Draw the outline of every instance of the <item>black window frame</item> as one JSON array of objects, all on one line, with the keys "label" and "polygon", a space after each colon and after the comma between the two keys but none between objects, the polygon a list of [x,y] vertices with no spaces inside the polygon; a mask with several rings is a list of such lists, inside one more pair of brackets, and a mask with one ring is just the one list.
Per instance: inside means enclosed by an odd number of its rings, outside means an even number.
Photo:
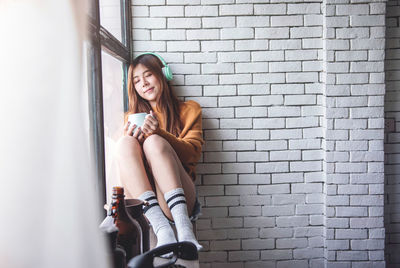
[{"label": "black window frame", "polygon": [[87,72],[89,93],[89,116],[91,124],[90,128],[93,135],[92,139],[93,152],[95,156],[95,169],[97,181],[96,189],[105,205],[107,199],[106,194],[106,185],[104,129],[104,117],[102,77],[102,58],[101,53],[103,51],[123,62],[123,79],[124,111],[127,111],[127,84],[128,68],[132,58],[131,43],[131,14],[130,10],[131,4],[131,0],[120,0],[121,20],[121,28],[122,42],[110,33],[105,27],[101,26],[100,17],[100,0],[91,0],[89,7],[89,15],[87,13],[89,46],[87,56],[88,68]]}]

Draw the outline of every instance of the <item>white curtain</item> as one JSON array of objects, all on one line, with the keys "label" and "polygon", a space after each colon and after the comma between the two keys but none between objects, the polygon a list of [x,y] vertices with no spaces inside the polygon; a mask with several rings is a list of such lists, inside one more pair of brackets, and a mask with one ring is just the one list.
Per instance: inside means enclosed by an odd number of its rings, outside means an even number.
[{"label": "white curtain", "polygon": [[86,94],[82,81],[82,42],[85,16],[83,0],[0,0],[0,267],[7,268],[34,267],[47,268],[62,267],[75,268],[110,267],[106,255],[106,243],[98,229],[101,218],[102,205],[95,187],[93,156],[90,151],[87,119],[87,99],[81,97]]}]

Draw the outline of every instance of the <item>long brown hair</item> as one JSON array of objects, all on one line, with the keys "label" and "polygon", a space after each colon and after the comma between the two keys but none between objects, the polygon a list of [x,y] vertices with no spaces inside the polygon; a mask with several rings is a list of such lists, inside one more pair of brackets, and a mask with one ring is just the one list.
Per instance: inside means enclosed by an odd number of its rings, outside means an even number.
[{"label": "long brown hair", "polygon": [[171,87],[162,72],[162,67],[164,67],[161,61],[156,56],[149,54],[143,54],[134,59],[134,60],[130,65],[128,71],[128,94],[129,104],[127,114],[144,112],[146,113],[150,113],[151,107],[150,103],[139,95],[136,90],[134,84],[133,70],[137,65],[141,64],[147,68],[160,81],[161,89],[161,95],[158,100],[157,107],[161,112],[164,118],[163,119],[167,131],[177,136],[179,135],[182,129],[179,114],[179,107],[180,101],[173,92]]}]

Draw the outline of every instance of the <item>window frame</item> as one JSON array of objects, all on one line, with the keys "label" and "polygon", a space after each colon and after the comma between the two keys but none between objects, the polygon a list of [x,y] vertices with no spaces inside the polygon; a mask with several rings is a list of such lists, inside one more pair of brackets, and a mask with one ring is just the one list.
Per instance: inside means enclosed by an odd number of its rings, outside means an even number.
[{"label": "window frame", "polygon": [[123,79],[124,111],[126,111],[128,102],[127,93],[127,86],[128,68],[132,58],[131,43],[131,14],[130,10],[131,0],[120,0],[121,20],[121,28],[122,42],[115,37],[105,28],[100,23],[100,0],[90,0],[89,14],[87,14],[89,44],[88,55],[88,70],[87,70],[89,94],[89,122],[91,122],[90,130],[92,140],[93,152],[95,156],[95,171],[97,180],[96,189],[105,205],[107,199],[106,194],[106,175],[104,125],[103,91],[102,78],[102,61],[101,52],[103,51],[123,62]]}]

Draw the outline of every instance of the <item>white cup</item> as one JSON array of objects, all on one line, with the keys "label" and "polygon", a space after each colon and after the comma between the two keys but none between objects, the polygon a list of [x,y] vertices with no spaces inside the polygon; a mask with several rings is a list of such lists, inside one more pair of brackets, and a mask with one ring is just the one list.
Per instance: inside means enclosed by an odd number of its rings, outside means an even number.
[{"label": "white cup", "polygon": [[147,113],[136,113],[134,114],[130,114],[128,117],[128,121],[130,122],[130,126],[131,128],[134,124],[138,127],[139,127],[143,126]]}]

